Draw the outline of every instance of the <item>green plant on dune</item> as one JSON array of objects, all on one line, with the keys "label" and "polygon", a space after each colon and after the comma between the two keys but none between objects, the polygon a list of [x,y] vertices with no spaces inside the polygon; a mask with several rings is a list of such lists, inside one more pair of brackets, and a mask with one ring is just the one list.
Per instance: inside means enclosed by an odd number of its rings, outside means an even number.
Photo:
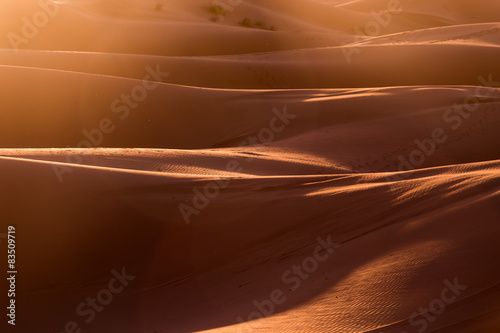
[{"label": "green plant on dune", "polygon": [[249,28],[253,28],[266,30],[275,31],[277,30],[275,26],[273,26],[267,27],[267,26],[264,22],[260,20],[252,21],[252,20],[248,18],[245,18],[240,21],[237,23],[241,26]]},{"label": "green plant on dune", "polygon": [[215,5],[211,4],[209,7],[209,9],[210,13],[211,13],[218,16],[225,16],[226,14],[226,10],[222,7],[219,5]]},{"label": "green plant on dune", "polygon": [[366,28],[365,26],[358,27],[360,26],[351,26],[351,30],[357,34],[360,35],[368,35],[368,31],[367,33]]},{"label": "green plant on dune", "polygon": [[264,29],[265,27],[264,22],[260,20],[256,20],[254,26],[256,27]]},{"label": "green plant on dune", "polygon": [[250,19],[246,18],[242,19],[239,23],[239,25],[246,27],[252,28],[253,26],[253,25]]},{"label": "green plant on dune", "polygon": [[212,22],[216,22],[215,23],[223,21],[225,16],[227,12],[223,7],[219,5],[215,5],[211,4],[208,8],[208,9],[211,14],[215,15],[215,17],[211,17],[209,20]]}]

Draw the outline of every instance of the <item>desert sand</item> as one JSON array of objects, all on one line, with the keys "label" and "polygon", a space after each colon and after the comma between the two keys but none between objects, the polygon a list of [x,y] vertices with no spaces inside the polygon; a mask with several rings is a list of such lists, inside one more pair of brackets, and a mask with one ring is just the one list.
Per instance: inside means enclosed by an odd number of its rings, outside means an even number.
[{"label": "desert sand", "polygon": [[[228,332],[479,333],[500,331],[500,3],[492,0],[266,0],[59,0],[1,0],[0,5],[0,192],[1,203],[0,238],[2,270],[9,280],[2,282],[2,332],[103,333]],[[9,225],[15,232],[15,266],[7,267],[9,236]]]}]

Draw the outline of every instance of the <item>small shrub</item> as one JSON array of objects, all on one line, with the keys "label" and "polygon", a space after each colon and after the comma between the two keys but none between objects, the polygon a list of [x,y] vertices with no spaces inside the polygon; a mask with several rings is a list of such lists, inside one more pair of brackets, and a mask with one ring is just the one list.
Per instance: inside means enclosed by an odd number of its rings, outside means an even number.
[{"label": "small shrub", "polygon": [[225,16],[226,14],[226,10],[222,7],[218,5],[210,5],[209,10],[212,14],[219,16]]},{"label": "small shrub", "polygon": [[257,27],[263,29],[265,28],[264,22],[263,22],[259,20],[255,22],[255,27]]},{"label": "small shrub", "polygon": [[239,25],[246,27],[250,27],[249,28],[253,27],[253,25],[250,19],[246,18],[242,20],[239,23]]},{"label": "small shrub", "polygon": [[254,28],[261,29],[265,30],[276,31],[276,27],[274,26],[267,27],[265,23],[264,22],[259,20],[255,21],[253,21],[248,18],[245,18],[239,22],[239,25],[250,28]]}]

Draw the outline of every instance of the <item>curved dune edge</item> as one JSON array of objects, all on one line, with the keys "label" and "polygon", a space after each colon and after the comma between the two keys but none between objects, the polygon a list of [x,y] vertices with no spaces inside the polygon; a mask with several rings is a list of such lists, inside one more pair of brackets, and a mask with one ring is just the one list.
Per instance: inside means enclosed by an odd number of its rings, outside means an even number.
[{"label": "curved dune edge", "polygon": [[[304,332],[409,333],[420,332],[497,333],[500,329],[500,274],[498,266],[500,223],[500,64],[500,5],[488,0],[400,0],[401,10],[391,10],[388,0],[264,0],[232,1],[223,16],[210,11],[210,0],[77,0],[56,2],[4,0],[0,4],[0,185],[1,198],[0,248],[8,225],[16,225],[17,249],[17,324],[13,332],[171,333],[184,332]],[[35,18],[48,20],[33,28],[22,26]],[[92,297],[103,307],[92,307]]]},{"label": "curved dune edge", "polygon": [[[464,324],[470,318],[478,329],[491,326],[491,310],[496,309],[497,282],[494,263],[497,246],[500,191],[500,161],[496,161],[425,169],[403,175],[404,180],[390,181],[391,174],[359,174],[272,176],[229,175],[209,176],[136,171],[131,164],[143,168],[143,156],[136,156],[121,167],[95,167],[74,165],[71,175],[59,185],[53,174],[52,162],[10,157],[0,158],[2,170],[7,170],[9,177],[2,177],[3,189],[9,193],[11,204],[5,211],[7,217],[32,223],[20,223],[17,230],[31,246],[20,250],[19,258],[44,257],[43,265],[24,258],[22,286],[28,293],[19,300],[34,310],[39,300],[45,302],[47,311],[71,314],[71,301],[65,299],[65,289],[70,288],[75,298],[82,297],[106,281],[110,261],[135,271],[137,278],[120,300],[92,329],[103,333],[109,325],[117,327],[114,314],[134,308],[134,316],[122,320],[124,332],[149,331],[161,326],[166,331],[195,331],[228,326],[224,331],[252,328],[280,331],[289,318],[297,318],[286,326],[291,331],[335,329],[339,331],[375,331],[382,327],[395,332],[409,328],[405,315],[440,295],[444,279],[455,280],[468,287],[458,301],[450,306],[434,327],[470,327]],[[230,181],[200,214],[186,224],[177,206],[192,199],[193,185],[202,190],[207,183],[230,176]],[[314,255],[318,236],[336,243],[333,253],[323,251],[321,257],[326,259],[293,291],[297,283],[290,274],[283,276],[291,267]],[[287,301],[277,306],[270,317],[235,326],[234,321],[255,311],[254,300],[265,301],[274,289],[282,290]],[[39,329],[53,329],[41,319],[48,314],[39,309],[35,317]],[[38,209],[20,209],[21,197],[26,202],[37,202]],[[116,231],[115,220],[120,220],[128,232]],[[60,275],[53,273],[54,267],[67,267],[67,273]],[[268,219],[257,219],[270,213],[278,217],[271,225]],[[51,231],[50,237],[38,237],[48,227]],[[92,249],[83,246],[92,238]],[[351,322],[352,315],[362,319]],[[193,323],[191,315],[201,319]],[[95,261],[96,253],[104,260]],[[297,209],[289,210],[291,201]],[[50,292],[49,304],[44,295]],[[111,236],[113,247],[107,245]],[[19,186],[19,176],[25,185]]]}]

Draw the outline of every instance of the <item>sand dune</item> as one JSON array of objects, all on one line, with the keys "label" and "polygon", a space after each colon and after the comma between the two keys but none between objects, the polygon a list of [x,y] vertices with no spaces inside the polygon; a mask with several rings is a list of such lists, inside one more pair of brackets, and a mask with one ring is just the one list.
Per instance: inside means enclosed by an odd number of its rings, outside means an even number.
[{"label": "sand dune", "polygon": [[0,163],[1,199],[0,246],[6,254],[8,225],[16,227],[15,297],[7,295],[6,304],[15,299],[15,317],[4,316],[1,332],[128,333],[192,332],[356,332],[361,333],[500,332],[500,274],[498,267],[500,224],[500,66],[500,4],[492,1],[437,0],[319,0],[269,1],[131,0],[23,1],[6,0],[0,3],[0,121]]}]

